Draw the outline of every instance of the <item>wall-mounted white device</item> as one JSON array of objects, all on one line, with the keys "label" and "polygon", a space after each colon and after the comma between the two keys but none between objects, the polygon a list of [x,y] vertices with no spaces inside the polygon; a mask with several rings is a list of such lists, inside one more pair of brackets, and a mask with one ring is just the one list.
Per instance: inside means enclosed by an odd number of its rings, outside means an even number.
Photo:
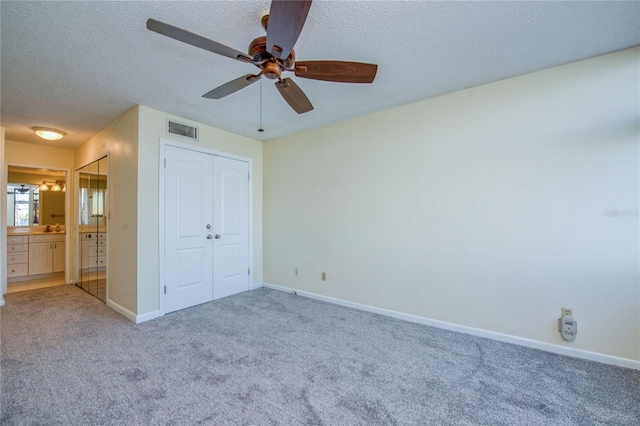
[{"label": "wall-mounted white device", "polygon": [[563,338],[568,341],[574,341],[577,334],[577,322],[571,315],[573,310],[562,308],[562,315],[560,319],[558,319],[558,330]]}]

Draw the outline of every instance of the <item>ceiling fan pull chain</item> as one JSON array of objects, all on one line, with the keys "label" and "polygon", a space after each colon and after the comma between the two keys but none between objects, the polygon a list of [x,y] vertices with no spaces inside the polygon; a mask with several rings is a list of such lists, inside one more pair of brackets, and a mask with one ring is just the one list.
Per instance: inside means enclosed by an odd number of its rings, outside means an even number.
[{"label": "ceiling fan pull chain", "polygon": [[258,131],[259,132],[264,132],[264,130],[262,127],[262,115],[263,103],[262,88],[263,84],[262,83],[262,78],[260,81],[260,97],[259,116],[260,125]]}]

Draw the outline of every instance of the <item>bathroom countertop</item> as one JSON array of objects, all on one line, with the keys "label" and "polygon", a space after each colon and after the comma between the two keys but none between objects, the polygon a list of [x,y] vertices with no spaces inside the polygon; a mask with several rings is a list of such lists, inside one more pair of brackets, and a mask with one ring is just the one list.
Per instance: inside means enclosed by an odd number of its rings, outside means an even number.
[{"label": "bathroom countertop", "polygon": [[67,232],[63,229],[60,231],[56,232],[54,228],[50,228],[53,230],[50,232],[45,232],[43,227],[7,227],[7,235],[11,236],[32,235],[38,235],[59,234],[63,235]]}]

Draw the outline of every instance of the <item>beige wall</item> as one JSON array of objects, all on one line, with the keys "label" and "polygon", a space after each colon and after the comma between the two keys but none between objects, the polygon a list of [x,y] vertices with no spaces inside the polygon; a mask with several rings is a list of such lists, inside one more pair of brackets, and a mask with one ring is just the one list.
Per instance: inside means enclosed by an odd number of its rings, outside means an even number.
[{"label": "beige wall", "polygon": [[109,153],[109,167],[108,220],[107,224],[108,242],[107,246],[108,264],[107,269],[108,283],[108,299],[134,314],[137,312],[137,283],[136,278],[138,269],[137,260],[137,228],[138,160],[138,106],[123,115],[84,144],[75,151],[75,164],[78,169]]},{"label": "beige wall", "polygon": [[8,140],[5,143],[5,163],[13,165],[21,165],[37,167],[63,169],[67,169],[71,171],[74,169],[74,150],[58,148],[51,146],[32,144]]},{"label": "beige wall", "polygon": [[[158,111],[140,105],[139,128],[138,184],[140,189],[137,202],[141,207],[138,212],[138,314],[143,315],[156,311],[160,308],[159,291],[159,149],[161,138],[196,145],[201,147],[252,159],[252,186],[253,258],[252,274],[254,283],[261,283],[262,276],[262,142]],[[195,143],[176,137],[167,135],[165,129],[167,117],[183,123],[198,126],[200,130],[199,142]]]},{"label": "beige wall", "polygon": [[[264,145],[264,242],[265,282],[469,327],[640,361],[640,292],[638,235],[639,179],[639,48],[620,52],[470,89],[333,125],[268,141]],[[555,327],[562,307],[573,308],[580,332],[573,344],[563,341]],[[327,282],[321,281],[321,272],[327,272]],[[294,277],[294,268],[300,268],[300,277]]]},{"label": "beige wall", "polygon": [[[54,225],[58,224],[63,225],[66,219],[65,202],[66,192],[42,191],[40,193],[40,225]],[[60,218],[59,215],[64,215],[64,218]]]}]

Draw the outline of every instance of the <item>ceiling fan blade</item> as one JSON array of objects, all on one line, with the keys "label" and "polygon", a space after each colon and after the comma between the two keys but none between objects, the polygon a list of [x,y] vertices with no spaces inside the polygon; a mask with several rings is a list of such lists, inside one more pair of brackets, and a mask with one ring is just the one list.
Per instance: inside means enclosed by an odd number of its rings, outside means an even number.
[{"label": "ceiling fan blade", "polygon": [[333,61],[304,61],[295,63],[295,75],[299,77],[304,78],[336,82],[355,83],[371,83],[375,78],[377,71],[377,65],[357,62]]},{"label": "ceiling fan blade", "polygon": [[288,104],[299,114],[305,113],[314,109],[312,104],[302,90],[297,85],[294,81],[289,78],[286,78],[275,83],[278,90]]},{"label": "ceiling fan blade", "polygon": [[256,81],[260,80],[261,76],[260,74],[256,75],[251,74],[247,74],[247,75],[240,77],[222,85],[210,91],[203,96],[204,98],[213,99],[220,99],[233,93],[248,86]]},{"label": "ceiling fan blade", "polygon": [[147,29],[156,32],[160,34],[199,48],[234,59],[253,62],[253,58],[246,54],[201,36],[163,22],[150,18],[146,22]]},{"label": "ceiling fan blade", "polygon": [[295,44],[300,34],[305,22],[311,6],[312,0],[272,0],[267,27],[267,44],[266,48],[274,57],[279,58],[286,59],[289,55]]}]

